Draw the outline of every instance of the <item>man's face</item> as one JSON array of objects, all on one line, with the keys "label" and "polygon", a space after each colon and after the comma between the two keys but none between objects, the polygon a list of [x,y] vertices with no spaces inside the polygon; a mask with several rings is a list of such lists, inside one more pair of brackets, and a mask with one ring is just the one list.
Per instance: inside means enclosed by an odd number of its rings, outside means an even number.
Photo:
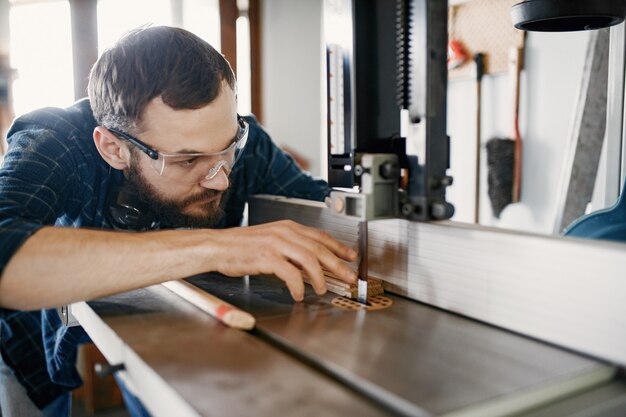
[{"label": "man's face", "polygon": [[138,150],[133,150],[130,167],[125,171],[126,181],[130,183],[142,201],[146,202],[153,212],[157,214],[162,225],[169,227],[211,228],[221,219],[224,213],[225,196],[228,190],[224,191],[208,188],[204,188],[195,194],[191,194],[181,199],[168,199],[143,175],[139,168],[139,159],[142,153]]},{"label": "man's face", "polygon": [[[235,94],[227,84],[223,82],[220,95],[210,104],[199,109],[174,110],[157,97],[149,103],[142,116],[141,132],[137,137],[153,148],[164,153],[214,153],[226,149],[232,142],[238,131]],[[162,222],[171,227],[211,227],[222,217],[225,197],[229,184],[227,172],[221,169],[215,177],[209,180],[205,179],[191,184],[161,175],[155,169],[149,156],[137,149],[132,149],[129,161],[129,166],[125,171],[126,180],[135,186],[139,194],[159,216]]]}]

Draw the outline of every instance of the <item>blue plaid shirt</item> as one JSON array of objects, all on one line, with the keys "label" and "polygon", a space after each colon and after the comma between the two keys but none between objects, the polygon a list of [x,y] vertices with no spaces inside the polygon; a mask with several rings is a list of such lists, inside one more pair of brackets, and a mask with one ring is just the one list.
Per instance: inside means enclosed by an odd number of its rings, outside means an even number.
[{"label": "blue plaid shirt", "polygon": [[[109,166],[98,154],[91,135],[96,125],[88,100],[83,99],[67,109],[45,108],[18,118],[8,133],[9,148],[0,171],[0,272],[24,241],[43,226],[112,228],[103,213],[109,188],[123,182],[123,174]],[[2,358],[13,370],[35,404],[42,408],[62,393],[78,387],[82,382],[75,368],[77,344],[90,340],[80,327],[68,328],[63,326],[55,310],[19,311],[0,309],[0,345]],[[240,160],[230,174],[231,190],[227,197],[225,215],[217,227],[222,228],[240,225],[248,197],[255,194],[270,194],[317,200],[323,200],[330,190],[324,181],[314,179],[299,169],[292,159],[278,148],[251,116],[248,142]]]}]

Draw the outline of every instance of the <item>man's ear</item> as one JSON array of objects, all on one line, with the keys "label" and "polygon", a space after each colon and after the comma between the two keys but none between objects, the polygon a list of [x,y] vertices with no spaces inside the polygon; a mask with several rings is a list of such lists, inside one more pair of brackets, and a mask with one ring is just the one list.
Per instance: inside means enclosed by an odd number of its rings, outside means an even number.
[{"label": "man's ear", "polygon": [[128,147],[119,139],[112,134],[109,130],[102,126],[98,126],[94,129],[93,136],[95,145],[103,159],[114,168],[120,170],[124,170],[130,166],[130,153]]}]

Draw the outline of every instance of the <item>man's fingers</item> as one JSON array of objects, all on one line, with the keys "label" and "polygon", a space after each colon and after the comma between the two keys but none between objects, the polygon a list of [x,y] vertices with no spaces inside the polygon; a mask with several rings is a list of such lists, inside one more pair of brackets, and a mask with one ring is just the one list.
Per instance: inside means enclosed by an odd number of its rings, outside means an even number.
[{"label": "man's fingers", "polygon": [[286,260],[282,259],[276,261],[274,264],[273,273],[285,283],[289,290],[293,299],[298,302],[302,301],[304,298],[304,294],[305,290],[301,272],[298,268]]},{"label": "man's fingers", "polygon": [[320,267],[322,266],[337,278],[348,283],[354,283],[357,279],[357,274],[347,265],[337,257],[338,252],[343,252],[342,258],[348,260],[356,257],[356,253],[350,248],[344,245],[325,232],[297,224],[293,222],[286,223],[290,229],[296,231],[300,237],[305,237],[297,240],[297,244],[303,247],[315,255],[315,259],[306,258],[301,254],[294,258],[305,270],[311,279],[313,286],[318,294],[322,294],[325,289],[325,278]]},{"label": "man's fingers", "polygon": [[[357,256],[355,251],[335,239],[327,233],[287,220],[245,228],[240,231],[247,239],[228,240],[230,244],[235,246],[240,245],[244,247],[244,257],[237,262],[225,262],[219,271],[233,276],[243,274],[272,273],[285,282],[295,301],[301,301],[304,297],[304,284],[302,278],[303,272],[307,275],[316,293],[321,295],[326,292],[326,278],[323,271],[325,269],[338,279],[348,283],[356,283],[357,274],[343,261],[355,261]],[[224,258],[230,258],[233,252],[226,250]]]},{"label": "man's fingers", "polygon": [[357,254],[355,250],[345,245],[337,240],[328,233],[324,231],[316,229],[293,222],[289,222],[289,226],[297,230],[297,232],[306,236],[313,240],[322,244],[337,256],[347,261],[351,262],[357,260]]},{"label": "man's fingers", "polygon": [[320,265],[322,269],[320,274],[320,278],[325,286],[325,279],[323,269],[331,273],[335,277],[340,280],[350,284],[355,283],[357,279],[357,274],[346,264],[338,258],[324,245],[318,242],[310,241],[307,249],[314,253],[316,262]]},{"label": "man's fingers", "polygon": [[[305,271],[306,275],[308,276],[315,291],[319,295],[326,293],[326,283],[321,264],[320,255],[316,252],[322,249],[312,250],[307,246],[307,242],[302,242],[301,244],[287,244],[286,249],[286,256],[296,265]],[[313,242],[308,245],[319,246],[322,246],[314,242]],[[328,255],[332,256],[328,250],[324,249]]]},{"label": "man's fingers", "polygon": [[338,279],[345,282],[350,284],[354,284],[357,280],[357,273],[351,268],[346,264],[333,255],[333,254],[324,248],[319,258],[323,268],[330,272]]}]

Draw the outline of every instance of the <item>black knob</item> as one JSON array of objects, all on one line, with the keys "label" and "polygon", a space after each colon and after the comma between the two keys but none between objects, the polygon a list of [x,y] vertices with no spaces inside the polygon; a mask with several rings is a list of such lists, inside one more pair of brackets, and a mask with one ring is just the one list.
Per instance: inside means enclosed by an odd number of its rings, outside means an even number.
[{"label": "black knob", "polygon": [[394,162],[385,162],[380,166],[379,171],[380,174],[382,178],[387,179],[392,179],[397,178],[400,174],[400,170],[398,164]]},{"label": "black knob", "polygon": [[441,184],[444,186],[448,186],[452,185],[453,181],[453,177],[449,176],[444,176],[441,180]]},{"label": "black knob", "polygon": [[443,220],[448,219],[452,217],[454,213],[454,207],[452,204],[445,202],[436,202],[431,207],[431,215],[434,220]]},{"label": "black knob", "polygon": [[125,369],[124,363],[113,365],[98,363],[94,364],[94,369],[97,376],[101,378],[104,378],[117,372]]}]

